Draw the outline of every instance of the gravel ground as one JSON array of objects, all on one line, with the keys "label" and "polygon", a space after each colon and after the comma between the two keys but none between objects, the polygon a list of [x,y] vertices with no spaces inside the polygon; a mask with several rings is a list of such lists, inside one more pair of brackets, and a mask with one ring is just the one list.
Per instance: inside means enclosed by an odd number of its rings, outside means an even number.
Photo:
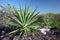
[{"label": "gravel ground", "polygon": [[[27,36],[23,36],[20,38],[18,39],[21,40],[60,40],[60,30],[55,29],[51,29],[49,32],[48,31],[46,35],[45,35],[40,32],[36,32],[34,36],[31,35]],[[12,36],[1,38],[1,37],[7,33],[4,34],[4,30],[2,34],[2,31],[0,28],[0,40],[17,40],[18,38],[18,36],[16,36],[12,37]],[[6,31],[9,29],[5,30]]]}]

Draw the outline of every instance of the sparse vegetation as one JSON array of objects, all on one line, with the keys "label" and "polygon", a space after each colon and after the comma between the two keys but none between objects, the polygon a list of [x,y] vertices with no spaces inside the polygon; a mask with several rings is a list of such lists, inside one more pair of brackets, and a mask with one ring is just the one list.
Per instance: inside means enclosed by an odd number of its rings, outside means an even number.
[{"label": "sparse vegetation", "polygon": [[[40,25],[41,27],[43,25],[44,26],[48,26],[49,27],[50,26],[57,29],[58,30],[60,30],[60,14],[49,13],[45,14],[39,14],[39,12],[36,13],[36,9],[32,11],[31,12],[29,5],[27,8],[26,6],[24,10],[20,5],[20,8],[18,9],[13,6],[12,7],[9,3],[7,9],[5,9],[7,8],[1,5],[0,6],[2,9],[4,9],[4,10],[0,10],[0,25],[4,25],[2,26],[8,27],[12,29],[14,29],[9,32],[7,32],[7,34],[12,35],[17,35],[18,33],[19,37],[25,36],[25,37],[29,35],[29,34],[33,35],[33,38],[35,34],[36,35],[35,33],[39,31],[40,32],[38,29]],[[18,39],[19,39],[19,38],[18,37]]]}]

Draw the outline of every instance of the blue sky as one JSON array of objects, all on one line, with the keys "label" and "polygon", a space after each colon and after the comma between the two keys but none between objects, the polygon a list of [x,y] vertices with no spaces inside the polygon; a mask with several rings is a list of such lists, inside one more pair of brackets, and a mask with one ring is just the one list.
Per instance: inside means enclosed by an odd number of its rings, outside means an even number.
[{"label": "blue sky", "polygon": [[18,9],[19,7],[19,2],[21,4],[24,9],[25,4],[26,5],[30,5],[32,11],[32,8],[37,8],[37,11],[40,11],[40,13],[50,13],[48,12],[55,13],[60,13],[60,0],[0,0],[0,4],[10,4],[16,6]]}]

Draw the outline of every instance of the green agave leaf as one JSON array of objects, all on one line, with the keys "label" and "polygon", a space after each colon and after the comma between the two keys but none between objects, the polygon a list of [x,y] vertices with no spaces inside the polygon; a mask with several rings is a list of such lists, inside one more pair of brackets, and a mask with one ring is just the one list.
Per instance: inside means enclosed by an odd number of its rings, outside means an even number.
[{"label": "green agave leaf", "polygon": [[32,32],[36,30],[37,30],[38,26],[37,28],[38,24],[37,26],[38,21],[37,23],[38,18],[37,17],[39,13],[40,12],[34,13],[36,12],[36,8],[33,12],[30,11],[30,7],[28,6],[29,7],[25,7],[24,11],[20,5],[20,9],[15,9],[17,8],[13,7],[14,12],[13,13],[14,17],[10,17],[9,15],[10,21],[11,22],[13,22],[9,24],[8,22],[8,25],[15,26],[15,28],[18,27],[17,30],[13,31],[8,34],[10,34],[17,33],[15,32],[19,31],[20,36],[24,34],[29,34],[27,33]]}]

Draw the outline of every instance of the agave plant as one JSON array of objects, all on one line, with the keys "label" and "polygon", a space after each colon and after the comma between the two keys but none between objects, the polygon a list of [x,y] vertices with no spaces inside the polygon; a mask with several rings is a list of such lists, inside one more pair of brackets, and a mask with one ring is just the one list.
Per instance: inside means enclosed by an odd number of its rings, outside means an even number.
[{"label": "agave plant", "polygon": [[25,7],[24,11],[21,7],[20,5],[20,9],[18,9],[14,7],[10,6],[12,7],[14,11],[13,16],[14,14],[14,17],[8,16],[10,19],[9,24],[8,22],[9,27],[14,27],[16,29],[8,34],[12,34],[19,33],[19,36],[22,36],[23,34],[28,35],[28,33],[34,32],[38,30],[37,27],[38,29],[38,24],[37,19],[39,18],[35,18],[38,16],[39,12],[36,13],[36,11],[35,13],[36,9],[32,11],[30,11],[30,7],[28,6],[29,7]]}]

